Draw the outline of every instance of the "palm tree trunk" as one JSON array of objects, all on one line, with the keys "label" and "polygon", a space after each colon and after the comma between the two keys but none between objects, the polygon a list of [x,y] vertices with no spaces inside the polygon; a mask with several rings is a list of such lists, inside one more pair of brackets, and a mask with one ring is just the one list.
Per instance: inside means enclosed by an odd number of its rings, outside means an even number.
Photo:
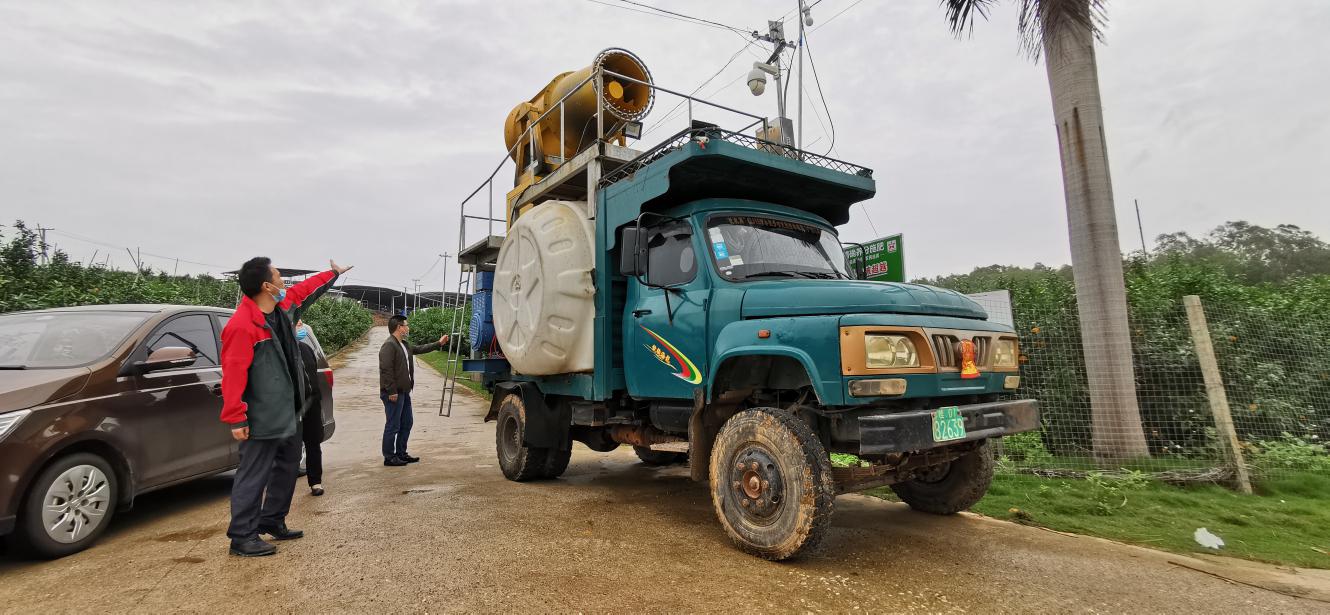
[{"label": "palm tree trunk", "polygon": [[1136,395],[1122,263],[1105,140],[1093,36],[1088,27],[1065,22],[1051,32],[1045,27],[1043,45],[1057,128],[1067,210],[1072,262],[1091,405],[1093,450],[1096,457],[1105,461],[1148,456]]}]

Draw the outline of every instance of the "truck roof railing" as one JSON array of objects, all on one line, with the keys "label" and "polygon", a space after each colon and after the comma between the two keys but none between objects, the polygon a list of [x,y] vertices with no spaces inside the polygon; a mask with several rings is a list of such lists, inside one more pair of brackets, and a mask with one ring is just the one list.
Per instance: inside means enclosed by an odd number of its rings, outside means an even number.
[{"label": "truck roof railing", "polygon": [[863,166],[797,149],[791,146],[761,139],[751,135],[715,127],[686,128],[641,155],[604,176],[597,187],[604,188],[630,176],[647,165],[701,137],[711,140],[721,140],[753,149],[787,157],[820,167],[857,176],[871,178],[873,171]]}]

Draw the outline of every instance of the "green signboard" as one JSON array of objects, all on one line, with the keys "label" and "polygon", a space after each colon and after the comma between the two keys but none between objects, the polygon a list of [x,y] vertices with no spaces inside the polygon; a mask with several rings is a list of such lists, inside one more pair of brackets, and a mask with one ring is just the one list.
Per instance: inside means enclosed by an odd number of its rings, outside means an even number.
[{"label": "green signboard", "polygon": [[876,281],[905,282],[902,236],[898,234],[859,244],[845,246],[846,258],[852,273],[856,277]]}]

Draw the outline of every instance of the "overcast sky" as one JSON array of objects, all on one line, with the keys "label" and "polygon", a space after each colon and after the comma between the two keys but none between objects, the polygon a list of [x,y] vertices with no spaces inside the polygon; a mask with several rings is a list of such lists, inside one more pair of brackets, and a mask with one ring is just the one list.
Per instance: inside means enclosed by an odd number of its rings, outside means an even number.
[{"label": "overcast sky", "polygon": [[[457,250],[457,206],[503,158],[502,122],[513,105],[531,97],[556,73],[585,66],[602,47],[627,47],[645,60],[659,85],[689,92],[734,58],[699,94],[756,113],[775,115],[774,96],[751,97],[742,79],[761,50],[736,33],[583,0],[445,2],[244,2],[0,1],[0,224],[19,219],[57,229],[49,237],[78,261],[110,252],[113,266],[130,264],[121,246],[181,259],[180,272],[222,271],[261,253],[288,267],[323,267],[329,257],[357,266],[351,281],[402,287],[428,271],[440,253]],[[937,0],[824,0],[814,10],[810,44],[837,133],[833,156],[874,168],[879,190],[841,231],[847,241],[904,232],[908,276],[963,272],[985,264],[1068,263],[1064,203],[1045,71],[1018,52],[1015,10],[1005,5],[962,41],[949,36]],[[1330,239],[1330,38],[1330,2],[1311,0],[1268,2],[1111,2],[1105,43],[1098,48],[1112,174],[1124,251],[1140,249],[1132,199],[1140,199],[1146,237],[1181,230],[1199,234],[1227,220],[1296,224]],[[681,0],[654,4],[749,30],[789,12],[796,0],[737,2]],[[805,106],[805,138],[814,152],[829,147],[820,102]],[[440,265],[421,282],[430,290],[443,283]],[[647,129],[674,104],[662,97]],[[171,269],[174,261],[150,256],[146,264]],[[697,115],[733,127],[732,115]],[[504,169],[497,194],[511,187],[511,171]],[[670,124],[647,135],[650,142],[674,131]]]}]

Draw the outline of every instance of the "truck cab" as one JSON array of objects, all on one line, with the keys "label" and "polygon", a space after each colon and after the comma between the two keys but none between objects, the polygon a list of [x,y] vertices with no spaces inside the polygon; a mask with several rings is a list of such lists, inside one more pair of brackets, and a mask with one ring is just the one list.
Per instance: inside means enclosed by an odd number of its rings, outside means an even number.
[{"label": "truck cab", "polygon": [[[598,452],[631,445],[645,464],[688,463],[692,479],[708,483],[719,520],[739,548],[770,560],[793,557],[816,545],[826,529],[836,494],[889,485],[913,508],[946,515],[969,507],[985,493],[994,469],[989,440],[1038,427],[1037,402],[1011,398],[1019,383],[1017,338],[1012,328],[989,321],[981,306],[954,291],[920,285],[866,281],[849,268],[836,227],[848,223],[850,206],[875,194],[871,171],[845,162],[789,150],[742,134],[709,127],[689,129],[604,176],[585,208],[594,261],[587,271],[595,314],[590,328],[591,370],[526,375],[503,361],[471,362],[472,369],[486,370],[495,395],[486,420],[497,420],[496,449],[504,475],[518,481],[553,478],[565,472],[574,440]],[[832,467],[830,453],[853,453],[860,461],[854,467]],[[520,287],[516,279],[505,280],[502,254],[495,288]],[[506,326],[496,317],[501,346]]]}]

